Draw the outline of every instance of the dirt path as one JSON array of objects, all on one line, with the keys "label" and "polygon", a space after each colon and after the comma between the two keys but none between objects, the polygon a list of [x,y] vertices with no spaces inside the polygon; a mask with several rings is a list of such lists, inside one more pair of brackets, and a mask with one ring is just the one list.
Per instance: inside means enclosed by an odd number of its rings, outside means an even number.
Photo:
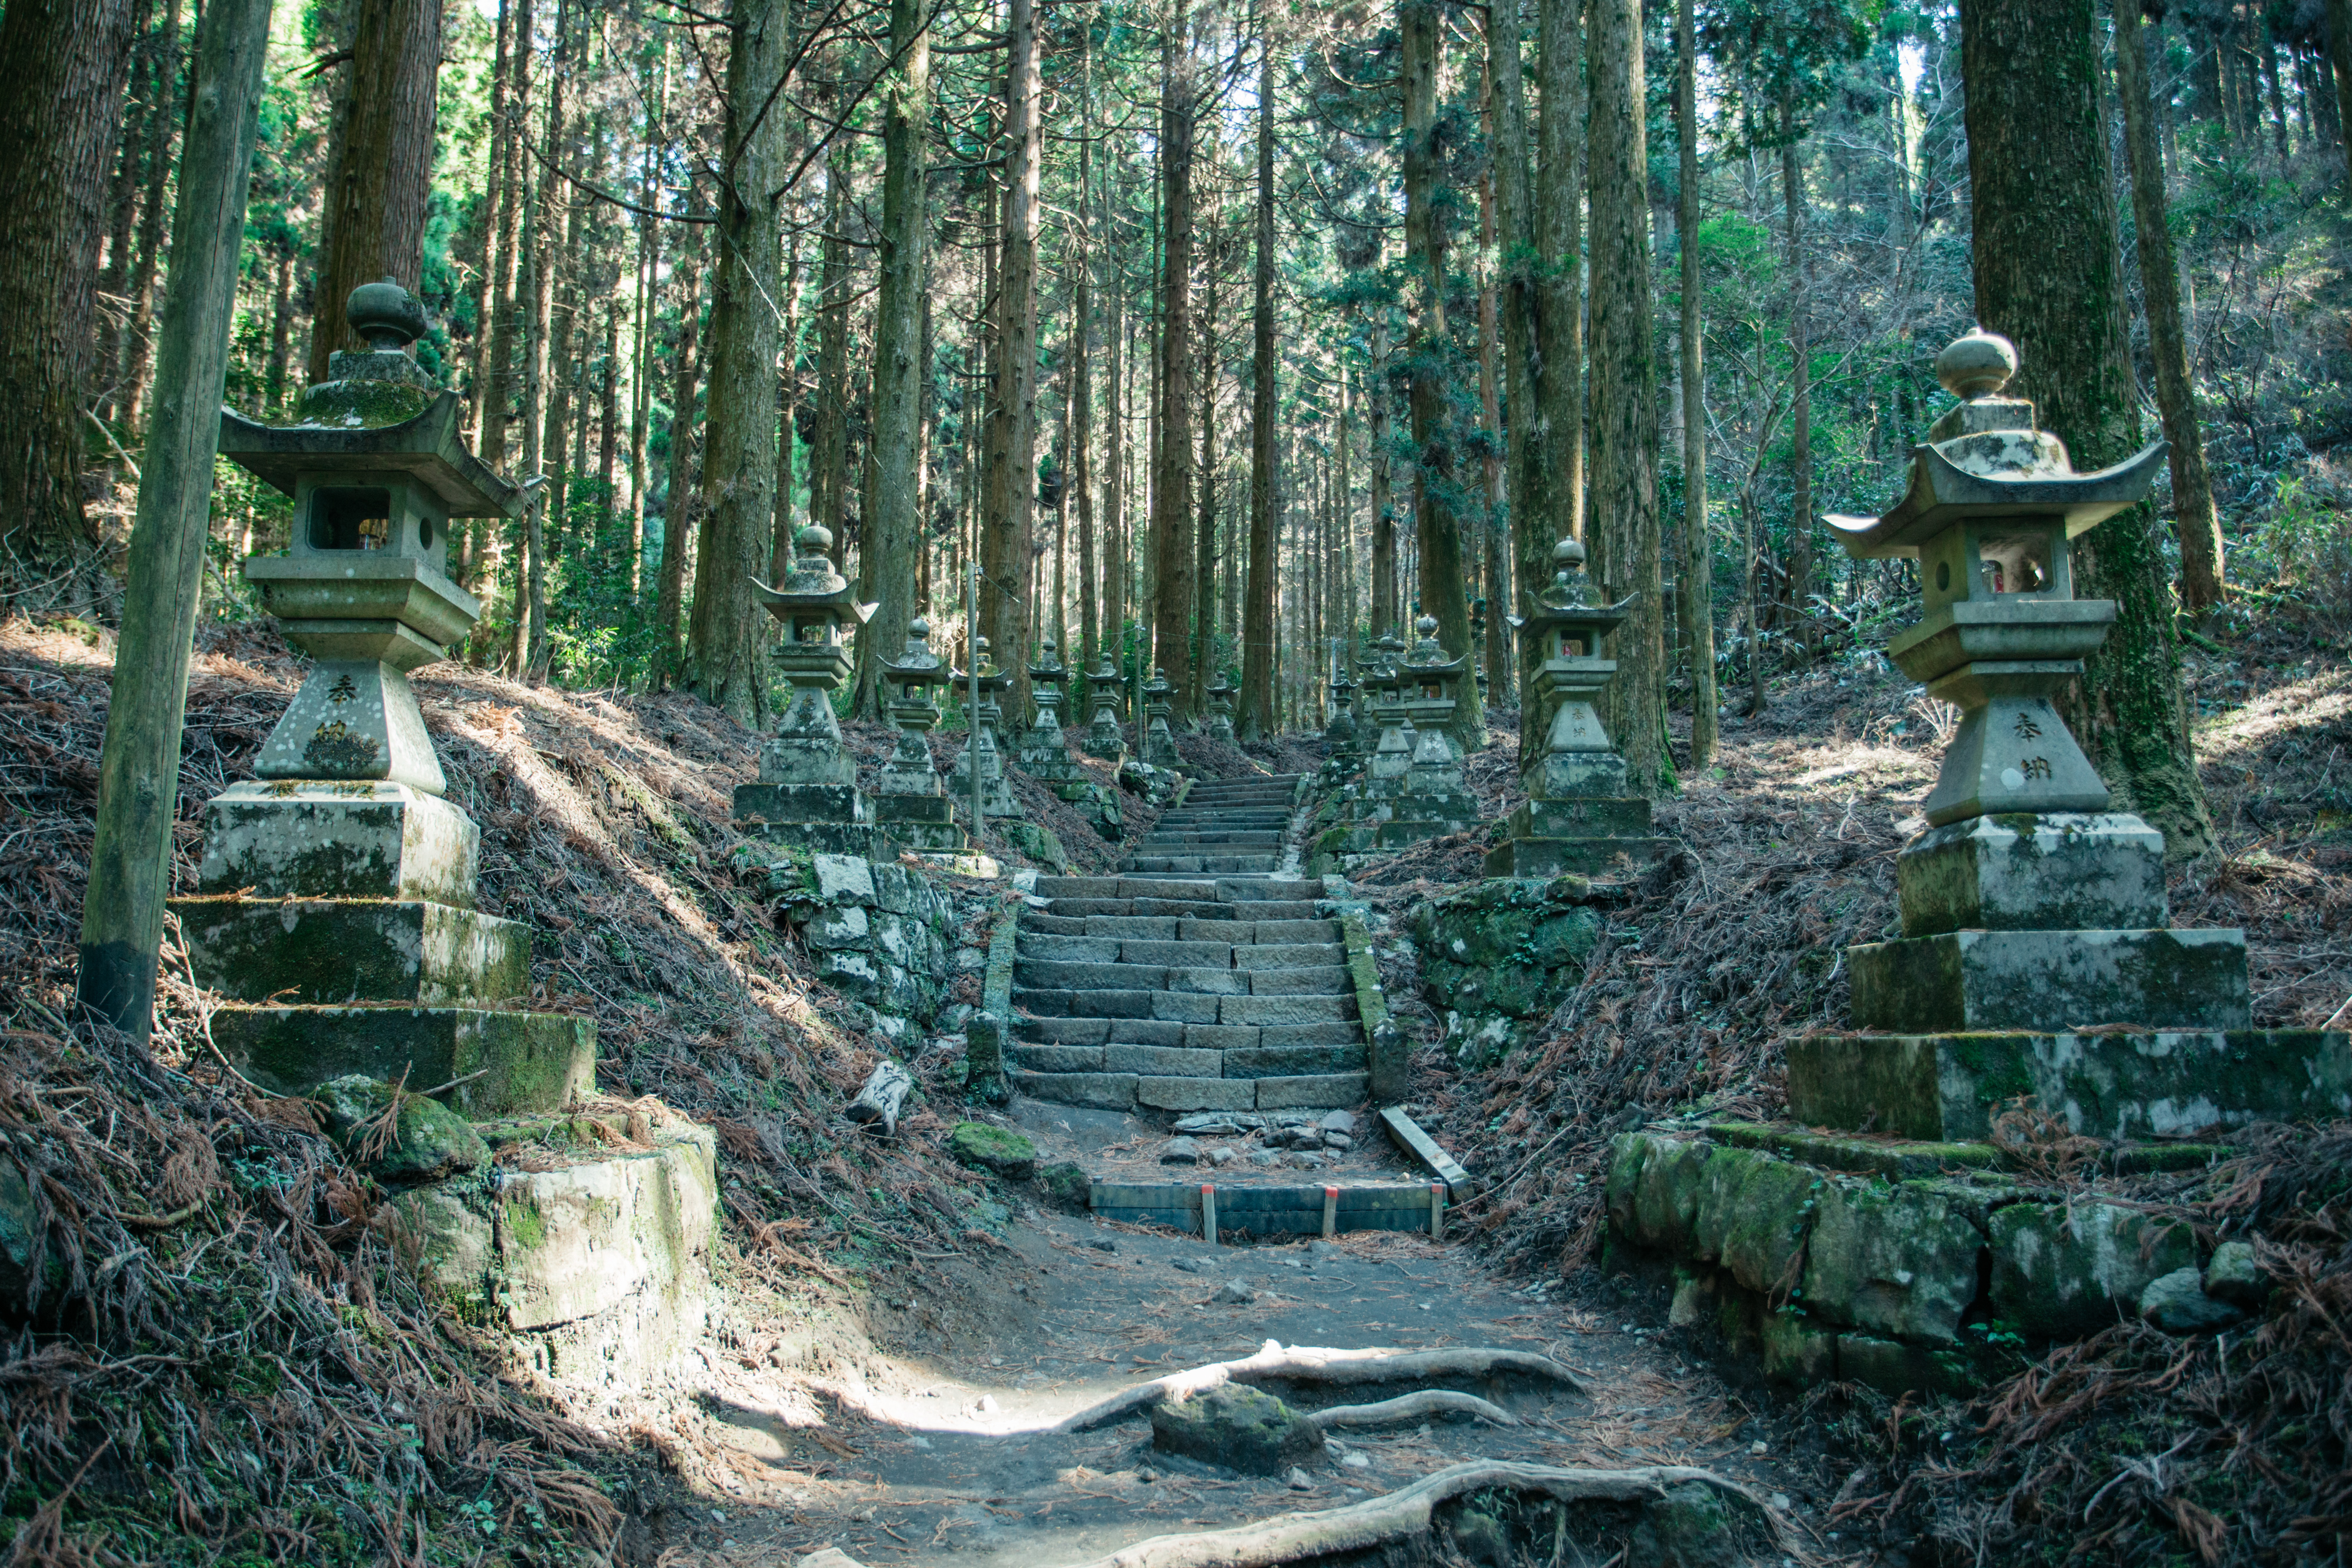
[{"label": "dirt path", "polygon": [[[866,1565],[946,1562],[982,1568],[1052,1568],[1089,1562],[1140,1539],[1361,1502],[1463,1460],[1487,1458],[1617,1469],[1664,1463],[1706,1467],[1789,1504],[1801,1542],[1832,1481],[1816,1460],[1787,1455],[1775,1424],[1659,1336],[1603,1307],[1495,1280],[1469,1247],[1402,1233],[1356,1233],[1328,1241],[1211,1247],[1195,1237],[1028,1211],[984,1252],[954,1259],[922,1289],[880,1287],[871,1355],[816,1380],[750,1367],[715,1368],[701,1435],[726,1448],[740,1492],[675,1507],[654,1519],[651,1545],[663,1563],[782,1563],[830,1545]],[[1297,1487],[1282,1478],[1244,1476],[1156,1450],[1141,1414],[1087,1433],[1055,1433],[1055,1422],[1144,1380],[1257,1352],[1265,1341],[1341,1349],[1474,1347],[1539,1352],[1582,1373],[1592,1394],[1510,1379],[1451,1384],[1503,1405],[1522,1425],[1434,1422],[1387,1430],[1332,1432],[1326,1459]],[[1408,1390],[1266,1385],[1304,1409],[1380,1398]]]}]

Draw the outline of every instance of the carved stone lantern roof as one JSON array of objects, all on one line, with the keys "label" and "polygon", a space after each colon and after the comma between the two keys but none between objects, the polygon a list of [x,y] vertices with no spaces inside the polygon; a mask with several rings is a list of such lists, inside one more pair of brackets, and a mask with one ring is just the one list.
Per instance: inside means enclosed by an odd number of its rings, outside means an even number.
[{"label": "carved stone lantern roof", "polygon": [[826,552],[834,543],[829,530],[806,524],[794,535],[796,552],[781,589],[751,580],[753,595],[784,626],[784,639],[775,653],[780,669],[795,687],[809,686],[831,691],[845,681],[854,667],[839,633],[866,624],[877,605],[857,603],[850,583],[838,573]]},{"label": "carved stone lantern roof", "polygon": [[1597,602],[1585,572],[1586,548],[1572,536],[1559,540],[1551,554],[1557,569],[1550,585],[1526,605],[1526,614],[1508,617],[1513,629],[1540,661],[1600,658],[1602,638],[1615,630],[1630,615],[1633,595],[1612,605]]},{"label": "carved stone lantern roof", "polygon": [[1040,641],[1038,660],[1030,665],[1028,672],[1034,684],[1058,688],[1069,672],[1058,658],[1058,644],[1049,637]]},{"label": "carved stone lantern roof", "polygon": [[929,626],[927,618],[918,616],[909,622],[908,638],[900,659],[894,661],[885,658],[879,662],[887,677],[905,689],[910,699],[916,697],[927,686],[947,683],[953,674],[929,644]]}]

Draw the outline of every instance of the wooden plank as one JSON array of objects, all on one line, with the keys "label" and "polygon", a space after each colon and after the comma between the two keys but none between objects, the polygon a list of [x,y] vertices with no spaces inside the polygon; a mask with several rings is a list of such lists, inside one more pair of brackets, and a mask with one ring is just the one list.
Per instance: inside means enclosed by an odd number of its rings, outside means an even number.
[{"label": "wooden plank", "polygon": [[1125,1207],[1176,1208],[1197,1213],[1200,1205],[1198,1185],[1191,1184],[1116,1184],[1097,1182],[1090,1186],[1090,1207],[1097,1209]]},{"label": "wooden plank", "polygon": [[1391,1140],[1446,1184],[1451,1196],[1458,1202],[1475,1194],[1475,1184],[1465,1170],[1399,1108],[1391,1107],[1379,1113],[1382,1123]]},{"label": "wooden plank", "polygon": [[1339,1189],[1336,1186],[1327,1186],[1324,1191],[1324,1200],[1321,1216],[1321,1235],[1327,1238],[1336,1235],[1337,1203]]},{"label": "wooden plank", "polygon": [[1426,1211],[1426,1184],[1422,1183],[1400,1184],[1389,1183],[1339,1188],[1337,1207],[1341,1214],[1362,1210],[1412,1207]]},{"label": "wooden plank", "polygon": [[1217,1193],[1213,1184],[1202,1184],[1199,1189],[1201,1235],[1213,1246],[1218,1244]]}]

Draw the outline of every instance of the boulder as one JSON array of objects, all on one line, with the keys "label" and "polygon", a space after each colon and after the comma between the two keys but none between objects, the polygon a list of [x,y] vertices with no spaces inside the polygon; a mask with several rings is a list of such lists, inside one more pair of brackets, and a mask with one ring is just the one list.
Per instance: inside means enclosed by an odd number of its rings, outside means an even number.
[{"label": "boulder", "polygon": [[2138,1309],[2143,1320],[2166,1333],[2179,1335],[2210,1332],[2234,1325],[2245,1317],[2240,1309],[2206,1294],[2200,1271],[2189,1266],[2168,1273],[2150,1282],[2139,1297]]},{"label": "boulder", "polygon": [[1201,1461],[1249,1474],[1280,1476],[1294,1466],[1320,1462],[1325,1453],[1324,1435],[1310,1420],[1270,1394],[1242,1384],[1225,1384],[1199,1392],[1184,1401],[1164,1401],[1150,1411],[1155,1447]]},{"label": "boulder", "polygon": [[2189,1228],[2116,1205],[2084,1201],[2071,1205],[2019,1203],[1993,1211],[1990,1223],[1992,1259],[1990,1293],[1994,1316],[2032,1339],[2063,1340],[2086,1337],[2137,1310],[2142,1293],[2158,1279],[2195,1264],[2195,1243]]},{"label": "boulder", "polygon": [[1081,1166],[1073,1162],[1059,1162],[1036,1170],[1035,1180],[1050,1202],[1061,1206],[1082,1210],[1089,1205],[1091,1181]]},{"label": "boulder", "polygon": [[983,1170],[1010,1180],[1027,1180],[1036,1170],[1036,1150],[1031,1140],[1024,1134],[979,1122],[966,1121],[958,1123],[950,1134],[947,1146],[951,1157],[968,1167]]},{"label": "boulder", "polygon": [[431,1182],[476,1170],[489,1162],[490,1150],[468,1121],[439,1102],[426,1096],[402,1091],[397,1117],[381,1138],[373,1136],[393,1102],[394,1085],[354,1073],[322,1084],[314,1096],[327,1115],[328,1131],[350,1158],[366,1161],[369,1171],[380,1179],[398,1183]]},{"label": "boulder", "polygon": [[2252,1247],[2244,1242],[2228,1242],[2217,1247],[2205,1272],[2202,1284],[2206,1295],[2249,1311],[2258,1310],[2269,1294],[2270,1281],[2257,1264]]}]

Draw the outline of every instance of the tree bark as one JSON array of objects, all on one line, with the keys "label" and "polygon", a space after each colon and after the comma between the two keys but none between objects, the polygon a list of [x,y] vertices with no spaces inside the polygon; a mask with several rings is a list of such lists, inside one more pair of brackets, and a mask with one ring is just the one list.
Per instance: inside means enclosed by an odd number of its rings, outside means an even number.
[{"label": "tree bark", "polygon": [[926,184],[925,145],[929,94],[929,0],[889,0],[890,51],[901,62],[883,102],[884,184],[871,437],[876,475],[874,512],[866,520],[861,552],[872,560],[876,613],[856,637],[858,673],[856,712],[866,717],[880,717],[879,659],[898,655],[914,613],[919,529],[917,465],[924,365],[920,360]]},{"label": "tree bark", "polygon": [[1180,721],[1189,716],[1190,636],[1194,586],[1191,532],[1193,449],[1191,426],[1193,398],[1190,280],[1193,248],[1192,177],[1198,86],[1191,61],[1192,11],[1188,0],[1179,0],[1163,44],[1160,119],[1160,168],[1165,192],[1160,288],[1159,421],[1151,522],[1154,572],[1151,594],[1154,658],[1171,684],[1172,718]]},{"label": "tree bark", "polygon": [[[1446,238],[1443,216],[1437,211],[1439,167],[1435,140],[1440,15],[1436,0],[1402,0],[1400,7],[1406,246],[1416,285],[1409,355],[1411,366],[1410,414],[1417,463],[1415,515],[1422,608],[1438,623],[1437,637],[1447,655],[1463,658],[1472,651],[1460,524],[1447,497],[1454,481],[1454,440],[1445,366],[1449,331],[1445,314]],[[1484,723],[1472,689],[1457,705],[1453,723],[1454,736],[1465,751],[1477,749],[1484,742]]]},{"label": "tree bark", "polygon": [[1803,219],[1805,199],[1802,167],[1790,104],[1783,100],[1782,180],[1791,284],[1789,335],[1791,368],[1791,413],[1790,611],[1808,655],[1815,651],[1817,633],[1810,607],[1812,571],[1812,468],[1811,451],[1811,368]]},{"label": "tree bark", "polygon": [[[639,247],[634,277],[635,321],[632,359],[633,379],[629,458],[631,556],[628,577],[632,606],[642,604],[647,489],[650,482],[649,452],[656,290],[661,248],[661,225],[651,217],[639,216]],[[646,144],[640,179],[640,204],[649,212],[659,209],[659,163],[657,140],[667,90],[667,43],[657,62],[646,70],[647,112]]]},{"label": "tree bark", "polygon": [[1122,647],[1129,607],[1127,597],[1128,563],[1126,489],[1129,480],[1126,455],[1129,405],[1126,396],[1127,361],[1124,352],[1128,328],[1118,261],[1108,226],[1105,232],[1106,357],[1107,412],[1103,473],[1102,647],[1117,658]]},{"label": "tree bark", "polygon": [[1641,0],[1592,0],[1591,122],[1590,139],[1591,226],[1591,508],[1601,522],[1593,553],[1601,590],[1609,601],[1633,595],[1631,613],[1616,635],[1613,734],[1627,761],[1630,788],[1655,798],[1675,788],[1664,732],[1659,511],[1655,483],[1659,441],[1651,296],[1644,76]]},{"label": "tree bark", "polygon": [[[1545,474],[1544,511],[1522,510],[1527,526],[1516,529],[1517,577],[1523,593],[1539,592],[1551,579],[1551,551],[1562,537],[1583,538],[1585,508],[1585,360],[1580,213],[1585,192],[1580,160],[1585,142],[1585,76],[1581,39],[1584,0],[1538,0],[1541,97],[1533,226],[1535,250],[1529,295],[1534,361],[1538,367],[1529,433],[1533,449],[1528,463]],[[1543,740],[1541,704],[1521,703],[1521,755],[1532,760]],[[1538,660],[1531,647],[1521,650],[1520,676],[1523,690]]]},{"label": "tree bark", "polygon": [[[2140,443],[2105,120],[2094,0],[1969,0],[1961,14],[1978,320],[2016,343],[2022,367],[2011,390],[2037,403],[2042,424],[2064,440],[2078,468],[2089,471],[2126,458]],[[2138,813],[2164,833],[2172,858],[2195,857],[2212,847],[2212,829],[2191,748],[2169,595],[2151,505],[2145,503],[2113,517],[2073,542],[2074,581],[2080,597],[2114,599],[2118,616],[2105,647],[2090,658],[2069,721],[2123,809]]]},{"label": "tree bark", "polygon": [[512,423],[515,419],[517,338],[521,331],[520,286],[520,232],[523,220],[534,0],[515,0],[514,33],[504,94],[494,90],[493,107],[503,121],[503,176],[499,190],[496,226],[495,290],[483,431],[483,456],[496,469],[509,472]]},{"label": "tree bark", "polygon": [[152,62],[152,96],[145,123],[148,143],[146,157],[147,187],[142,202],[133,270],[128,290],[131,305],[120,395],[127,400],[124,424],[131,437],[142,430],[148,372],[153,343],[156,284],[165,239],[164,211],[167,177],[172,169],[173,144],[179,123],[177,109],[179,0],[167,0],[163,23]]},{"label": "tree bark", "polygon": [[2126,0],[2116,7],[2115,46],[2116,87],[2124,124],[2124,141],[2132,179],[2132,200],[2157,399],[2166,437],[2170,445],[2169,464],[2182,567],[2180,597],[2187,609],[2199,614],[2218,605],[2223,596],[2223,544],[2190,382],[2179,300],[2177,263],[2166,219],[2167,200],[2161,153],[2154,127],[2139,5]]},{"label": "tree bark", "polygon": [[[1076,255],[1072,321],[1071,469],[1068,482],[1075,488],[1077,516],[1079,647],[1064,650],[1064,660],[1080,673],[1070,681],[1072,722],[1081,723],[1079,700],[1087,689],[1079,677],[1093,670],[1100,641],[1092,423],[1091,338],[1094,330],[1092,282],[1096,247],[1082,236]],[[1082,214],[1094,218],[1090,141],[1080,141],[1078,190]],[[1082,136],[1090,134],[1089,100],[1081,97]]]},{"label": "tree bark", "polygon": [[1257,144],[1253,321],[1252,468],[1246,571],[1243,590],[1241,705],[1237,735],[1245,742],[1267,738],[1275,729],[1272,652],[1274,631],[1274,544],[1277,400],[1274,289],[1276,281],[1274,195],[1276,63],[1271,38],[1262,38]]},{"label": "tree bark", "polygon": [[[666,685],[683,678],[686,668],[681,639],[686,562],[697,516],[698,476],[693,459],[696,397],[698,384],[698,331],[700,310],[700,225],[687,225],[672,275],[677,284],[678,319],[673,348],[673,374],[662,552],[660,559],[657,605],[661,655],[657,664],[659,680]],[[698,207],[689,186],[688,209]]]},{"label": "tree bark", "polygon": [[2352,177],[2352,0],[2325,0],[2326,45],[2335,83],[2339,121],[2343,129],[2342,148],[2347,160],[2347,177]]},{"label": "tree bark", "polygon": [[1370,631],[1374,638],[1401,629],[1399,590],[1400,580],[1392,473],[1390,355],[1386,321],[1376,321],[1371,332],[1370,374],[1366,389],[1371,448],[1370,499],[1372,520],[1370,555]]},{"label": "tree bark", "polygon": [[192,73],[188,140],[180,175],[169,284],[163,303],[152,423],[146,444],[101,759],[95,833],[79,942],[79,998],[103,1019],[143,1042],[149,1031],[171,860],[187,678],[209,531],[214,468],[268,32],[270,0],[211,0],[204,15]]},{"label": "tree bark", "polygon": [[1680,574],[1680,614],[1690,648],[1693,685],[1691,764],[1695,772],[1709,765],[1717,743],[1718,723],[1712,600],[1713,568],[1708,506],[1701,273],[1697,237],[1701,219],[1696,93],[1696,38],[1692,0],[1676,0],[1677,76],[1675,94],[1680,180],[1678,223],[1682,293],[1680,317],[1683,448],[1685,562]]},{"label": "tree bark", "polygon": [[85,441],[81,396],[93,342],[92,293],[109,169],[127,69],[131,22],[130,0],[12,0],[0,18],[0,78],[9,84],[0,113],[0,599],[21,605],[88,605],[101,585],[94,558],[100,538],[83,511],[79,480]]},{"label": "tree bark", "polygon": [[777,324],[771,304],[780,282],[780,247],[775,203],[784,174],[782,154],[786,115],[761,111],[784,72],[790,28],[787,0],[734,0],[730,18],[734,38],[727,69],[724,180],[719,185],[719,240],[710,327],[709,391],[703,479],[705,502],[688,632],[688,676],[697,695],[747,724],[757,724],[767,710],[764,615],[753,598],[751,583],[766,565],[776,472],[775,430]]},{"label": "tree bark", "polygon": [[1548,467],[1541,429],[1547,382],[1559,372],[1541,360],[1536,338],[1542,270],[1530,177],[1526,93],[1520,52],[1521,14],[1517,0],[1506,0],[1489,16],[1488,49],[1493,70],[1495,185],[1501,251],[1500,323],[1507,415],[1506,456],[1508,476],[1509,568],[1496,567],[1488,592],[1489,669],[1494,700],[1507,702],[1512,686],[1526,690],[1507,616],[1549,581],[1541,573],[1555,538],[1541,537],[1554,525],[1557,479]]},{"label": "tree bark", "polygon": [[[488,124],[485,187],[478,210],[482,249],[471,357],[467,437],[477,453],[497,467],[498,458],[488,449],[489,347],[499,300],[498,288],[499,216],[506,171],[506,114],[513,23],[511,0],[499,0],[495,28]],[[477,520],[470,528],[467,555],[472,557],[471,536],[489,525],[488,520]]]},{"label": "tree bark", "polygon": [[[557,174],[562,161],[566,35],[570,0],[559,0],[550,68],[543,148],[537,173],[536,202],[528,239],[530,270],[525,342],[522,472],[526,478],[546,478],[554,276],[555,259],[562,247],[561,223],[565,203],[563,183]],[[524,521],[524,626],[518,648],[518,675],[533,683],[544,679],[550,655],[546,596],[547,519],[551,500],[560,506],[560,483],[541,490]],[[314,326],[313,377],[319,377],[320,337]],[[562,460],[559,428],[553,460],[559,470]]]},{"label": "tree bark", "polygon": [[425,220],[434,158],[437,81],[442,47],[442,0],[360,0],[344,124],[325,193],[331,213],[314,288],[314,314],[309,371],[312,382],[326,381],[332,351],[363,347],[344,319],[343,302],[355,287],[388,276],[413,291],[420,288]]}]

